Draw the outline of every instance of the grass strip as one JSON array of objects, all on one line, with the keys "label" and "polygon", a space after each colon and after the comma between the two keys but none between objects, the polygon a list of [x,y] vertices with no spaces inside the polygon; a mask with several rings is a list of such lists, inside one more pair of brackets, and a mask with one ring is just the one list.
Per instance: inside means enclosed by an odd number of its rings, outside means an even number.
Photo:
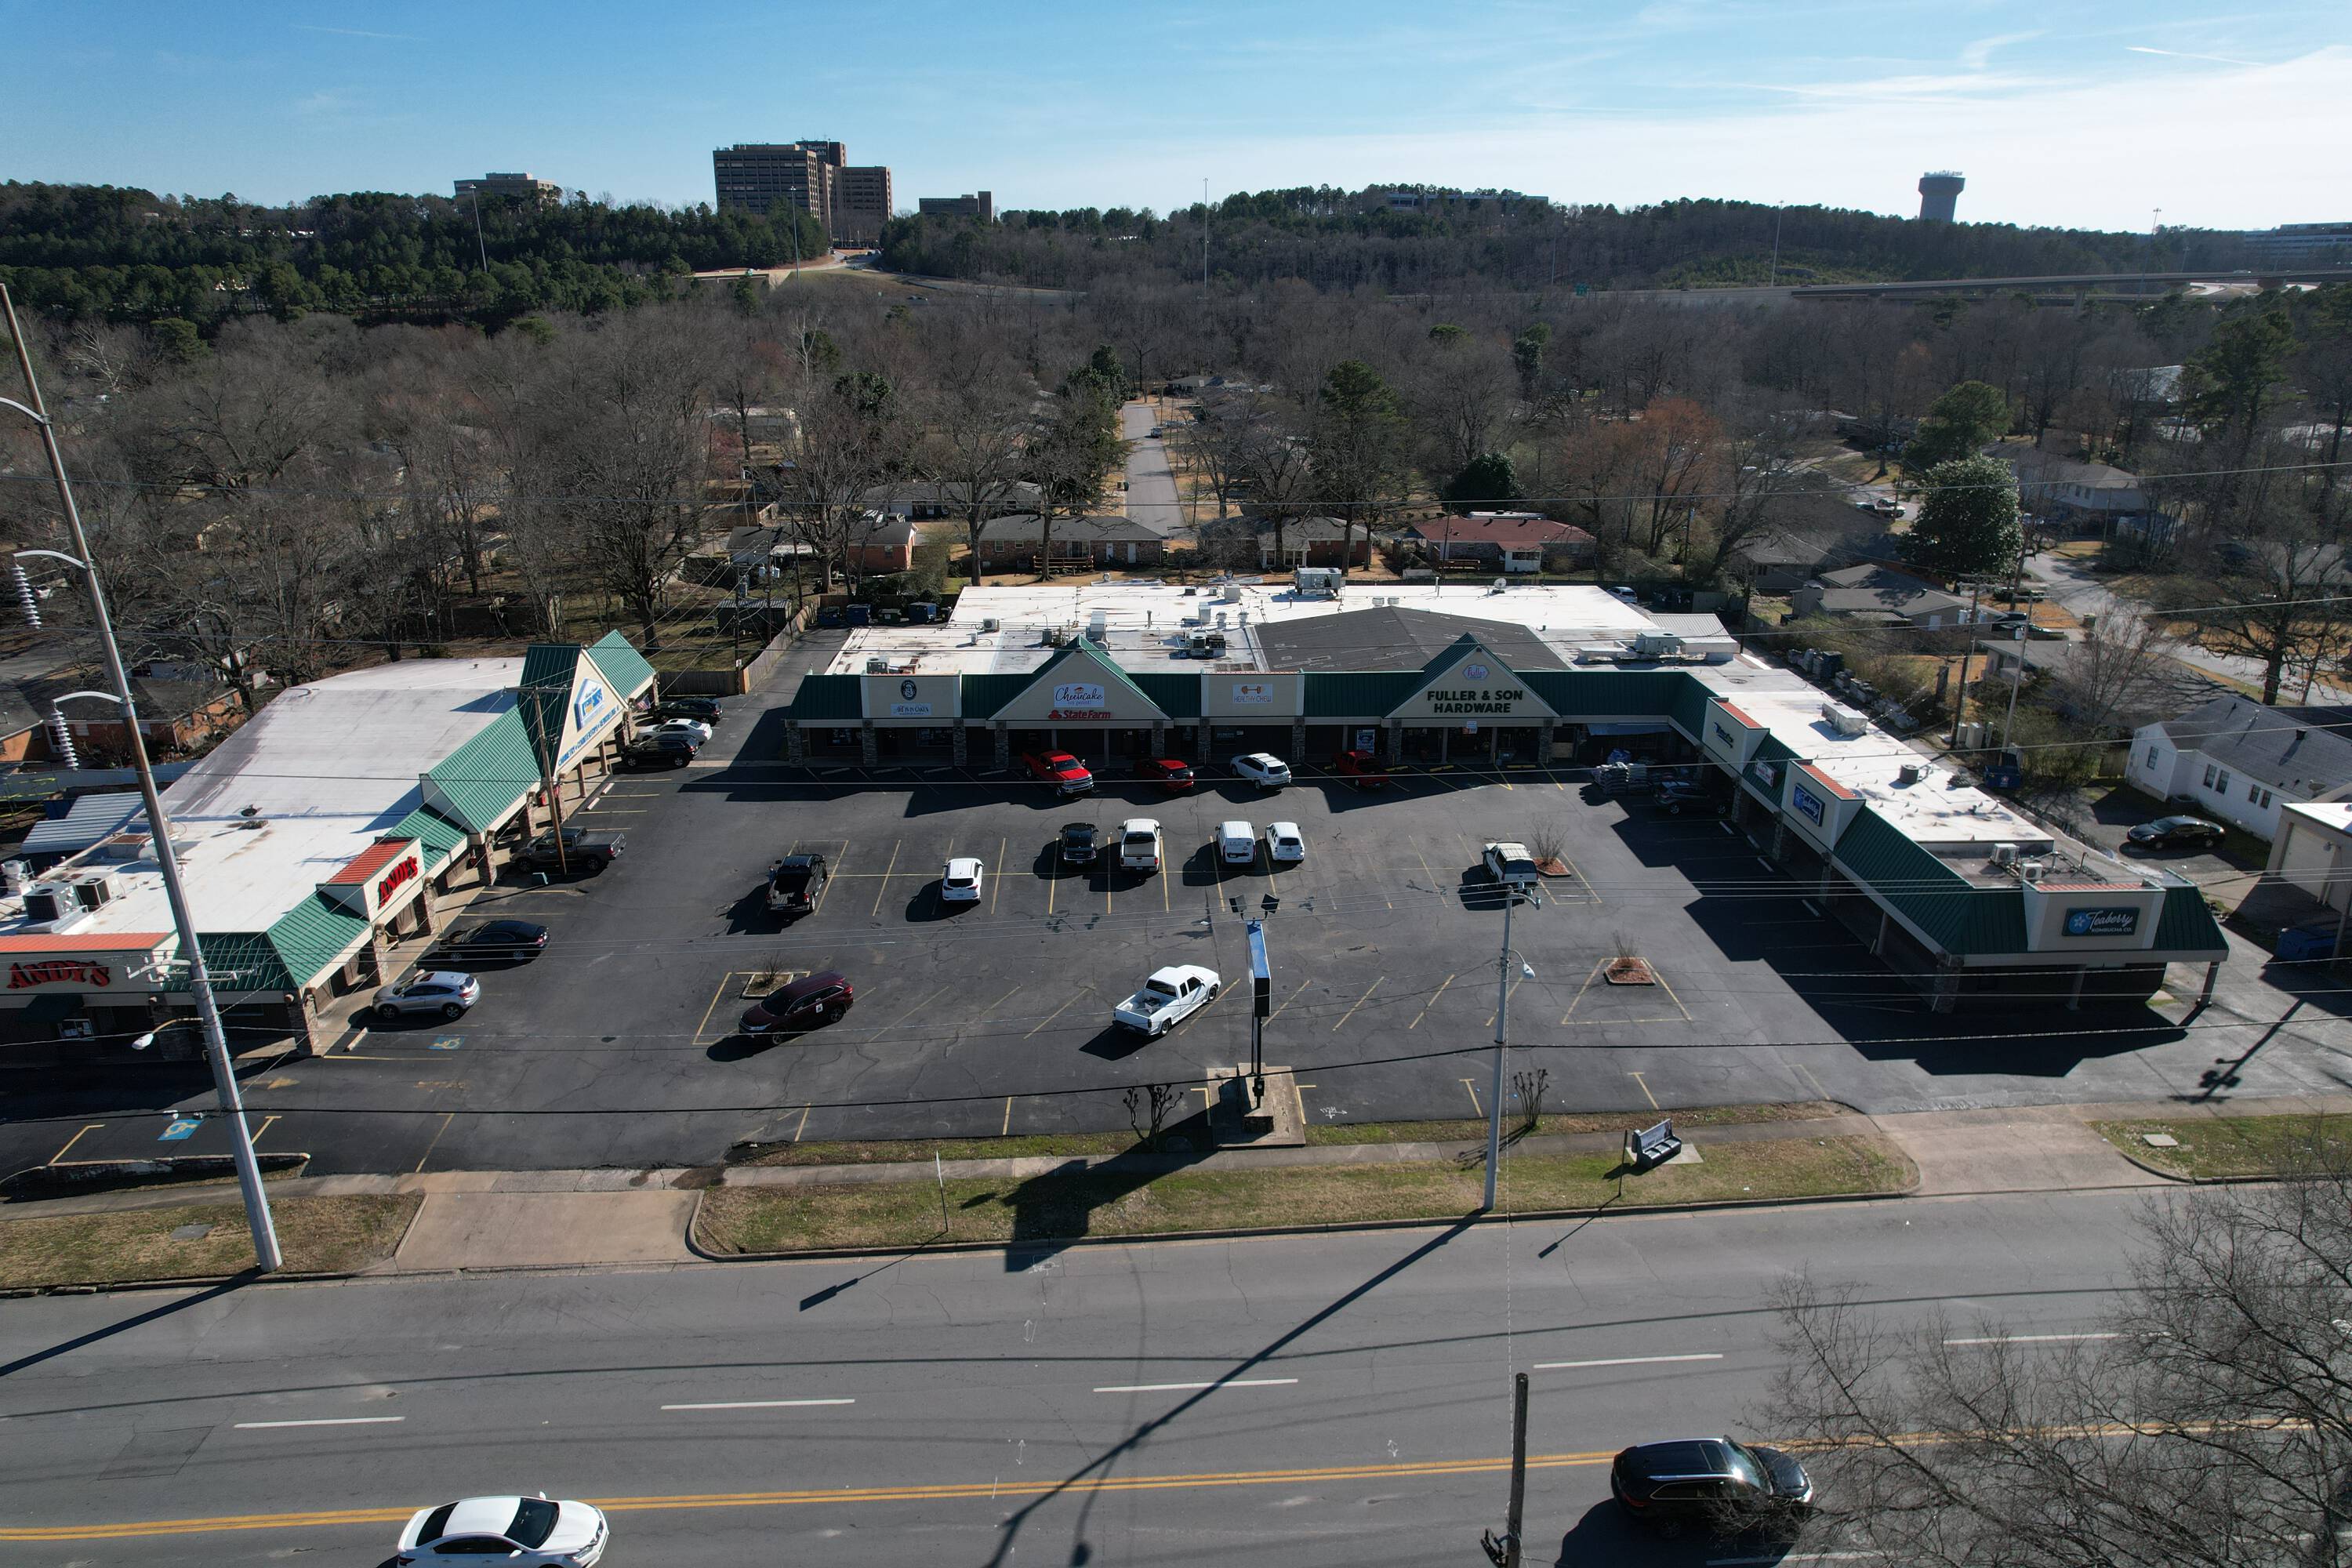
[{"label": "grass strip", "polygon": [[[796,1166],[929,1162],[935,1152],[945,1160],[1035,1157],[1107,1157],[1134,1149],[1138,1142],[1130,1131],[1023,1135],[992,1138],[809,1142],[772,1145],[736,1163],[757,1166]],[[1613,1132],[1670,1116],[1681,1129],[1814,1119],[1845,1113],[1843,1107],[1824,1100],[1723,1106],[1650,1113],[1586,1112],[1545,1114],[1534,1133]],[[1311,1124],[1306,1130],[1309,1144],[1349,1144],[1484,1140],[1486,1123],[1479,1119]],[[1507,1119],[1506,1133],[1524,1128],[1524,1118]]]},{"label": "grass strip", "polygon": [[[715,1253],[762,1253],[819,1248],[892,1248],[948,1241],[990,1243],[1455,1217],[1477,1205],[1483,1180],[1478,1167],[1423,1162],[1380,1165],[1189,1172],[1159,1175],[1107,1172],[1058,1173],[1015,1182],[950,1178],[944,1186],[920,1181],[786,1189],[718,1187],[705,1193],[697,1221],[699,1243]],[[1624,1208],[1711,1201],[1812,1197],[1901,1191],[1913,1178],[1910,1164],[1891,1144],[1873,1135],[1707,1145],[1700,1163],[1670,1164],[1622,1180]],[[1594,1208],[1617,1197],[1616,1156],[1612,1153],[1507,1157],[1499,1198],[1505,1212]]]},{"label": "grass strip", "polygon": [[[52,1217],[0,1220],[0,1289],[32,1289],[65,1285],[97,1285],[135,1280],[224,1278],[252,1267],[254,1257],[242,1207],[234,1203],[174,1206]],[[415,1194],[278,1198],[271,1205],[287,1271],[347,1273],[390,1258],[423,1200]],[[171,1233],[194,1225],[211,1227],[203,1237],[176,1240]]]},{"label": "grass strip", "polygon": [[[2315,1113],[2092,1122],[2094,1129],[2137,1162],[2188,1180],[2282,1174],[2311,1163],[2327,1143],[2339,1160],[2352,1149],[2352,1118]],[[2144,1134],[2171,1135],[2178,1146],[2167,1148],[2148,1145]]]}]

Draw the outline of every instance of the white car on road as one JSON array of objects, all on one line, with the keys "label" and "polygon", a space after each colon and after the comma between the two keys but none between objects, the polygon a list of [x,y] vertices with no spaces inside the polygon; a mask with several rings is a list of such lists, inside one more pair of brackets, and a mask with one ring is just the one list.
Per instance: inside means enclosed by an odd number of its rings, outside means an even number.
[{"label": "white car on road", "polygon": [[1268,825],[1265,834],[1265,844],[1269,861],[1275,863],[1301,863],[1306,858],[1306,847],[1303,837],[1297,824],[1289,822],[1275,822]]},{"label": "white car on road", "polygon": [[1218,973],[1198,965],[1175,965],[1160,969],[1150,976],[1144,987],[1115,1006],[1114,1024],[1156,1038],[1216,998],[1222,984]]},{"label": "white car on road", "polygon": [[1246,865],[1254,862],[1256,855],[1256,833],[1252,824],[1243,820],[1229,820],[1220,825],[1215,840],[1220,862],[1229,865]]},{"label": "white car on road", "polygon": [[978,902],[982,897],[985,868],[979,858],[965,857],[948,858],[943,868],[940,886],[940,898],[943,902]]},{"label": "white car on road", "polygon": [[402,1531],[393,1561],[404,1568],[410,1564],[499,1562],[522,1568],[587,1568],[601,1559],[609,1538],[605,1516],[593,1505],[574,1500],[552,1500],[541,1497],[501,1496],[469,1499],[416,1511]]},{"label": "white car on road", "polygon": [[1236,756],[1231,764],[1236,776],[1250,780],[1263,789],[1280,789],[1291,783],[1291,772],[1286,762],[1271,753],[1258,752]]}]

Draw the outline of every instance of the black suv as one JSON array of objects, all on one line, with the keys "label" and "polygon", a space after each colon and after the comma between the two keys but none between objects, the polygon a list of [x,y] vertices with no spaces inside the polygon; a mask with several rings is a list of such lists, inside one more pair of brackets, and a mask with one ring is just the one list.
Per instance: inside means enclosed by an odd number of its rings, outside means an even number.
[{"label": "black suv", "polygon": [[813,912],[829,880],[829,867],[824,856],[812,854],[792,854],[778,860],[771,869],[767,898],[768,909],[789,916]]},{"label": "black suv", "polygon": [[1703,816],[1723,816],[1727,809],[1727,803],[1705,784],[1683,781],[1669,781],[1658,786],[1653,796],[1655,807],[1668,816],[1678,816],[1687,813]]},{"label": "black suv", "polygon": [[674,697],[661,701],[654,710],[653,716],[657,720],[688,719],[716,726],[723,714],[718,700],[698,697]]},{"label": "black suv", "polygon": [[1616,1456],[1610,1473],[1612,1494],[1632,1517],[1645,1521],[1664,1534],[1674,1535],[1693,1525],[1717,1535],[1759,1528],[1791,1534],[1811,1506],[1813,1487],[1797,1458],[1772,1447],[1745,1445],[1727,1437],[1653,1442],[1628,1447]]},{"label": "black suv", "polygon": [[520,962],[537,956],[545,947],[549,933],[544,926],[516,920],[492,920],[454,928],[438,937],[421,962],[460,961],[470,963],[501,960]]},{"label": "black suv", "polygon": [[1091,864],[1097,858],[1099,846],[1098,830],[1095,825],[1088,823],[1067,823],[1061,826],[1058,843],[1058,856],[1062,863],[1075,865]]},{"label": "black suv", "polygon": [[622,760],[633,768],[673,768],[685,766],[695,759],[699,745],[689,735],[677,731],[650,733],[626,745],[622,752]]}]

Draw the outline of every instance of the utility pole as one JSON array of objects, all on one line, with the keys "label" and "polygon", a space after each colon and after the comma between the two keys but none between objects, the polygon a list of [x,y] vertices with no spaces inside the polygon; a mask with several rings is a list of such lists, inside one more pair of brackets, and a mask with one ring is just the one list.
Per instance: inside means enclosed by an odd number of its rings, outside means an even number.
[{"label": "utility pole", "polygon": [[1482,1533],[1481,1545],[1496,1568],[1520,1568],[1527,1454],[1527,1422],[1529,1377],[1523,1372],[1515,1373],[1512,1463],[1505,1534],[1498,1540],[1490,1531]]},{"label": "utility pole", "polygon": [[0,397],[0,403],[26,416],[38,429],[78,564],[87,576],[94,626],[98,632],[110,680],[120,705],[161,876],[203,1030],[220,1110],[232,1127],[234,1163],[259,1272],[275,1272],[283,1263],[212,984],[181,879],[170,828],[148,757],[133,697],[80,516],[67,475],[54,425],[47,412],[11,296],[0,284],[0,308],[16,353],[28,404]]},{"label": "utility pole", "polygon": [[[1507,1031],[1507,1006],[1511,985],[1511,965],[1516,956],[1510,945],[1511,915],[1520,897],[1517,889],[1507,884],[1502,952],[1498,959],[1498,999],[1495,1027],[1493,1065],[1490,1092],[1489,1122],[1482,1212],[1493,1212],[1496,1204],[1505,1075],[1505,1047]],[[1518,966],[1529,975],[1533,971],[1521,960]],[[1530,894],[1531,899],[1539,901],[1539,895]]]},{"label": "utility pole", "polygon": [[1209,201],[1209,179],[1203,176],[1202,226],[1202,299],[1205,310],[1208,302],[1210,207]]},{"label": "utility pole", "polygon": [[479,202],[479,190],[476,188],[467,192],[472,200],[473,213],[478,240],[478,249],[480,258],[481,269],[486,275],[488,270],[486,242],[483,236]]},{"label": "utility pole", "polygon": [[1966,700],[1966,689],[1969,664],[1976,638],[1975,629],[1979,595],[1982,586],[1982,579],[1970,579],[1971,598],[1969,617],[1969,634],[1964,645],[1963,658],[1955,697],[1955,716],[1950,743],[1953,748],[1957,748]]},{"label": "utility pole", "polygon": [[1768,288],[1777,287],[1777,274],[1778,256],[1780,246],[1781,226],[1785,209],[1776,207],[1775,225],[1770,269],[1768,279]]}]

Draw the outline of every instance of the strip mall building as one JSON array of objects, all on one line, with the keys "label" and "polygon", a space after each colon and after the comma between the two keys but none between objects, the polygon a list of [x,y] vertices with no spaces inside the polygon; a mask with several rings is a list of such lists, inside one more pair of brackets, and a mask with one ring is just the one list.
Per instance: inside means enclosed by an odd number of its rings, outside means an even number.
[{"label": "strip mall building", "polygon": [[[436,900],[494,881],[503,857],[606,773],[654,685],[652,668],[616,633],[593,646],[535,645],[521,658],[398,661],[286,689],[163,792],[163,800],[205,959],[236,1044],[287,1034],[308,1048],[321,1008],[331,997],[381,983],[391,942],[435,930]],[[0,898],[0,1042],[84,1040],[103,1050],[194,1011],[143,810],[131,795],[101,837]],[[198,1044],[194,1029],[170,1030],[159,1048],[184,1057]],[[107,804],[84,801],[78,816],[109,819]]]},{"label": "strip mall building", "polygon": [[[2031,987],[2081,999],[2148,997],[2174,962],[2217,966],[2227,942],[2194,884],[2059,842],[2051,833],[1791,673],[1743,652],[1712,616],[1649,615],[1595,587],[1380,586],[1339,599],[1247,582],[1192,590],[1157,583],[967,589],[944,624],[855,630],[829,667],[804,676],[789,711],[791,759],[814,767],[1013,769],[1023,752],[1065,748],[1115,777],[1140,756],[1171,756],[1206,766],[1259,749],[1282,755],[1310,777],[1341,750],[1369,750],[1391,764],[1462,767],[1598,763],[1618,754],[1712,767],[1734,803],[1734,822],[1892,968],[1915,979],[1937,1011]],[[1201,632],[1223,634],[1222,654],[1191,658]]]}]

